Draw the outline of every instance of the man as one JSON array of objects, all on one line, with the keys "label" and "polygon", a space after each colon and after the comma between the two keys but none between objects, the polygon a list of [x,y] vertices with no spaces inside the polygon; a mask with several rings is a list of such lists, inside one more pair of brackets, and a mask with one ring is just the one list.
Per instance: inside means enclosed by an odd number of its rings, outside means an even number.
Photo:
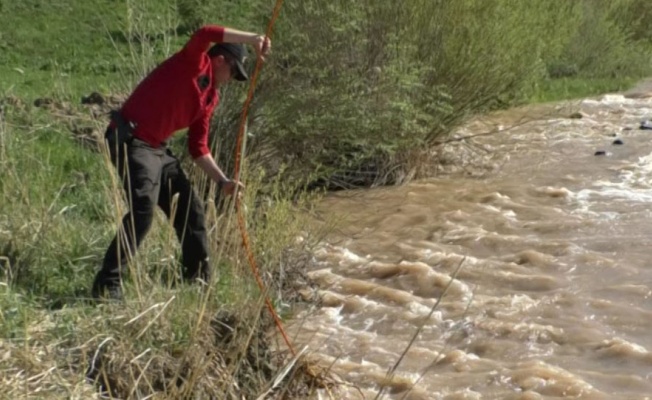
[{"label": "man", "polygon": [[208,147],[208,134],[211,116],[219,101],[219,87],[232,79],[243,81],[249,79],[244,66],[247,54],[243,43],[252,45],[258,57],[264,60],[271,48],[271,41],[262,35],[212,25],[203,27],[196,31],[183,49],[165,61],[150,73],[137,87],[120,110],[112,113],[111,122],[105,134],[112,162],[116,167],[122,180],[129,204],[129,211],[124,217],[121,226],[106,252],[101,270],[97,273],[92,288],[92,297],[121,299],[121,274],[150,228],[156,206],[160,207],[168,218],[172,217],[172,197],[179,195],[172,223],[182,246],[183,279],[189,282],[198,279],[208,281],[210,272],[204,211],[200,200],[194,192],[178,160],[166,146],[166,140],[177,130],[188,128],[188,150],[194,161],[218,186],[224,195],[233,195],[242,185],[227,178],[213,158]]}]

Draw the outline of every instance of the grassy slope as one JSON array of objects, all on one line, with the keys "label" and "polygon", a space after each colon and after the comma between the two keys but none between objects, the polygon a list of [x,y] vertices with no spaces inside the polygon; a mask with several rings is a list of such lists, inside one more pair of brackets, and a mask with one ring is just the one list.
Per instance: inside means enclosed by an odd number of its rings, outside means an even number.
[{"label": "grassy slope", "polygon": [[560,78],[556,79],[547,80],[539,84],[537,92],[530,100],[535,103],[559,101],[569,99],[588,97],[605,93],[621,92],[627,90],[637,83],[637,79],[629,78],[599,79],[573,78]]},{"label": "grassy slope", "polygon": [[45,96],[60,93],[67,94],[83,92],[92,89],[107,90],[112,80],[116,78],[119,64],[115,57],[116,51],[107,40],[108,32],[113,29],[115,24],[122,25],[127,10],[123,2],[104,0],[89,2],[80,2],[72,0],[58,1],[33,1],[15,2],[3,1],[0,18],[0,50],[0,86],[3,92],[9,92],[21,96]]}]

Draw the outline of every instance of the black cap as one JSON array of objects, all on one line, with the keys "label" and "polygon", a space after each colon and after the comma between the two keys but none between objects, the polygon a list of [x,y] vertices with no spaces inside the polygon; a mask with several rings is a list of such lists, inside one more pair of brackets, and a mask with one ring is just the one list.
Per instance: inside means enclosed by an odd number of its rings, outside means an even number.
[{"label": "black cap", "polygon": [[231,43],[219,43],[211,47],[207,52],[208,56],[212,58],[221,55],[225,56],[233,60],[236,65],[236,73],[234,77],[236,80],[243,81],[249,80],[244,65],[248,56],[245,46],[241,44]]}]

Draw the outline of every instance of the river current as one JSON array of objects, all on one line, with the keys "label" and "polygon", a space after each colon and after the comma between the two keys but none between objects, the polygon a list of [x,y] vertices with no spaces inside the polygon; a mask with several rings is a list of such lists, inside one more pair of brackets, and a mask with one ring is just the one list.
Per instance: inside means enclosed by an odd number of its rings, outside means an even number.
[{"label": "river current", "polygon": [[641,121],[652,118],[652,86],[643,84],[632,91],[561,103],[526,107],[476,118],[457,130],[454,137],[475,137],[446,145],[441,154],[442,168],[435,177],[396,187],[340,192],[329,195],[319,205],[320,219],[341,221],[316,252],[316,267],[310,271],[324,304],[319,309],[299,316],[291,326],[299,343],[307,343],[310,353],[354,386],[339,388],[332,397],[344,399],[374,399],[382,386],[384,399],[652,399],[652,130],[640,129]]}]

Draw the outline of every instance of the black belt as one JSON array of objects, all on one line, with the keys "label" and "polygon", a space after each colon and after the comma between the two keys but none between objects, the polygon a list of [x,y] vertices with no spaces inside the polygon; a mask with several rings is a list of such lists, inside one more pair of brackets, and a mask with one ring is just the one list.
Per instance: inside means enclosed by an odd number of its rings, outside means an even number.
[{"label": "black belt", "polygon": [[[124,118],[120,111],[116,110],[112,110],[110,113],[111,120],[115,125],[118,140],[122,143],[130,144],[135,141],[141,142],[141,143],[146,145],[152,147],[149,143],[135,136],[134,132],[137,126],[137,124]],[[158,147],[166,148],[168,143],[164,140]]]}]

